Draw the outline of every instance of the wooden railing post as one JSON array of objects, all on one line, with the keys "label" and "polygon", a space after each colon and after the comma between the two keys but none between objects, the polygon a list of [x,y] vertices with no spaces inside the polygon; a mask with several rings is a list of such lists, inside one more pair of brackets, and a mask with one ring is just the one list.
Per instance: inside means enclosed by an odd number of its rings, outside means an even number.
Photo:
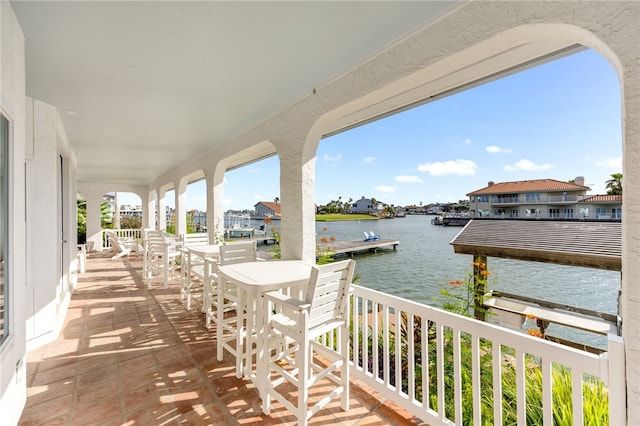
[{"label": "wooden railing post", "polygon": [[487,276],[482,273],[487,270],[487,257],[484,255],[475,254],[473,262],[473,278],[474,300],[474,317],[479,320],[486,321],[486,313],[483,307],[483,299],[487,289],[486,288]]}]

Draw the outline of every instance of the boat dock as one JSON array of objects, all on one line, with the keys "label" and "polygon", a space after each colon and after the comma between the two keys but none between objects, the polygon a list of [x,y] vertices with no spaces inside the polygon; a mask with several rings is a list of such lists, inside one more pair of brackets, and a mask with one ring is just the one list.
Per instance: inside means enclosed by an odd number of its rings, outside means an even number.
[{"label": "boat dock", "polygon": [[245,235],[240,236],[236,236],[232,237],[225,236],[225,242],[248,241],[256,241],[257,244],[274,244],[278,243],[278,239],[273,236],[266,236],[264,235],[260,236],[252,235],[254,236]]},{"label": "boat dock", "polygon": [[380,240],[368,241],[356,240],[354,241],[335,241],[324,243],[320,243],[318,247],[318,251],[327,250],[336,255],[354,256],[352,255],[359,252],[377,252],[378,249],[391,247],[394,251],[399,244],[399,240]]},{"label": "boat dock", "polygon": [[470,216],[450,215],[439,215],[432,219],[431,223],[434,225],[451,226],[464,226],[472,219]]}]

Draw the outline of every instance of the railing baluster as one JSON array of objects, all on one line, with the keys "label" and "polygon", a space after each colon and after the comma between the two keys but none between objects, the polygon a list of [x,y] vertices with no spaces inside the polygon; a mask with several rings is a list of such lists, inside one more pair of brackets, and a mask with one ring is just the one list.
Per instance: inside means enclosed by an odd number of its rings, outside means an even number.
[{"label": "railing baluster", "polygon": [[492,356],[493,372],[492,376],[493,394],[494,424],[503,424],[502,415],[502,410],[503,406],[502,401],[502,346],[499,342],[494,340],[492,343]]},{"label": "railing baluster", "polygon": [[407,313],[407,354],[408,376],[408,389],[407,389],[410,401],[414,401],[416,397],[415,388],[415,380],[411,379],[415,377],[415,336],[414,317],[413,313]]},{"label": "railing baluster", "polygon": [[360,368],[359,358],[360,359],[359,347],[359,343],[360,339],[359,334],[360,323],[359,304],[361,297],[354,295],[352,297],[352,306],[353,314],[350,316],[353,318],[352,323],[352,360],[356,368],[356,369]]},{"label": "railing baluster", "polygon": [[390,333],[389,322],[389,318],[390,312],[388,304],[383,304],[383,333],[382,337],[383,341],[383,370],[384,382],[385,386],[389,386],[391,377],[390,372],[390,341],[389,337]]},{"label": "railing baluster", "polygon": [[544,424],[553,424],[553,397],[552,393],[553,381],[553,364],[544,358],[541,360],[542,366],[542,394],[543,416]]},{"label": "railing baluster", "polygon": [[573,420],[573,424],[577,424],[580,425],[584,424],[583,413],[582,383],[583,373],[582,371],[576,368],[571,368],[572,382],[572,390]]},{"label": "railing baluster", "polygon": [[395,384],[396,394],[401,395],[402,393],[402,367],[401,348],[402,344],[401,331],[401,325],[400,310],[396,308],[394,310],[395,340]]},{"label": "railing baluster", "polygon": [[372,302],[372,365],[372,369],[373,377],[377,380],[379,377],[379,348],[377,343],[379,336],[379,319],[378,315],[379,309],[379,304],[376,302]]},{"label": "railing baluster", "polygon": [[526,402],[525,379],[525,353],[516,347],[515,361],[516,365],[516,400],[517,408],[518,424],[526,425]]},{"label": "railing baluster", "polygon": [[429,409],[429,400],[430,396],[429,381],[429,344],[428,337],[429,333],[428,322],[425,315],[421,315],[421,345],[422,343],[421,351],[422,373],[422,404],[425,411]]},{"label": "railing baluster", "polygon": [[369,361],[370,357],[369,352],[369,321],[369,299],[363,299],[363,323],[362,330],[363,338],[362,343],[363,365],[364,370],[369,374],[371,373],[369,366]]},{"label": "railing baluster", "polygon": [[461,351],[461,335],[460,330],[454,327],[452,328],[453,336],[453,360],[454,382],[454,392],[455,422],[458,426],[464,424],[462,416],[462,380],[461,376],[462,374]]},{"label": "railing baluster", "polygon": [[482,387],[480,369],[480,338],[476,335],[471,336],[472,345],[471,349],[472,363],[472,378],[473,386],[472,384],[473,394],[473,420],[475,425],[481,425],[481,401],[480,396],[482,391]]},{"label": "railing baluster", "polygon": [[445,410],[445,383],[444,376],[445,378],[444,365],[444,327],[442,323],[438,321],[437,325],[436,338],[437,364],[437,378],[438,400],[438,405],[437,409],[438,413],[438,417],[442,420],[446,419]]}]

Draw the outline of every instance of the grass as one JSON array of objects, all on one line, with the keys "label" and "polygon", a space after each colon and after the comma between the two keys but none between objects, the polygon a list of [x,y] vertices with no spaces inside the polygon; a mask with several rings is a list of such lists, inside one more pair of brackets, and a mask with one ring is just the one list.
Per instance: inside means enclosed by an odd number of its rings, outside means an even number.
[{"label": "grass", "polygon": [[377,220],[378,218],[374,216],[366,214],[316,214],[316,222],[332,221],[355,220]]}]

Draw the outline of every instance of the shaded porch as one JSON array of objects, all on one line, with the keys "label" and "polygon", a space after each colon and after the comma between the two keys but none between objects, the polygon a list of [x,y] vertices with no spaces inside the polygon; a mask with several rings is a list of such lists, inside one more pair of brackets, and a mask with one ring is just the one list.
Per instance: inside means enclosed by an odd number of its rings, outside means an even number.
[{"label": "shaded porch", "polygon": [[[295,417],[279,404],[273,403],[270,417],[262,414],[257,390],[249,380],[235,378],[235,361],[227,354],[222,362],[215,361],[215,329],[206,327],[203,315],[195,307],[189,312],[180,298],[180,283],[175,281],[165,290],[156,285],[148,289],[141,279],[142,255],[113,260],[110,253],[92,253],[88,255],[85,274],[81,274],[58,339],[27,354],[28,399],[20,421],[20,425],[99,425],[232,424],[295,424]],[[357,381],[352,379],[350,411],[343,413],[337,400],[311,418],[311,424],[352,425],[403,425],[424,424],[420,420]]]}]

